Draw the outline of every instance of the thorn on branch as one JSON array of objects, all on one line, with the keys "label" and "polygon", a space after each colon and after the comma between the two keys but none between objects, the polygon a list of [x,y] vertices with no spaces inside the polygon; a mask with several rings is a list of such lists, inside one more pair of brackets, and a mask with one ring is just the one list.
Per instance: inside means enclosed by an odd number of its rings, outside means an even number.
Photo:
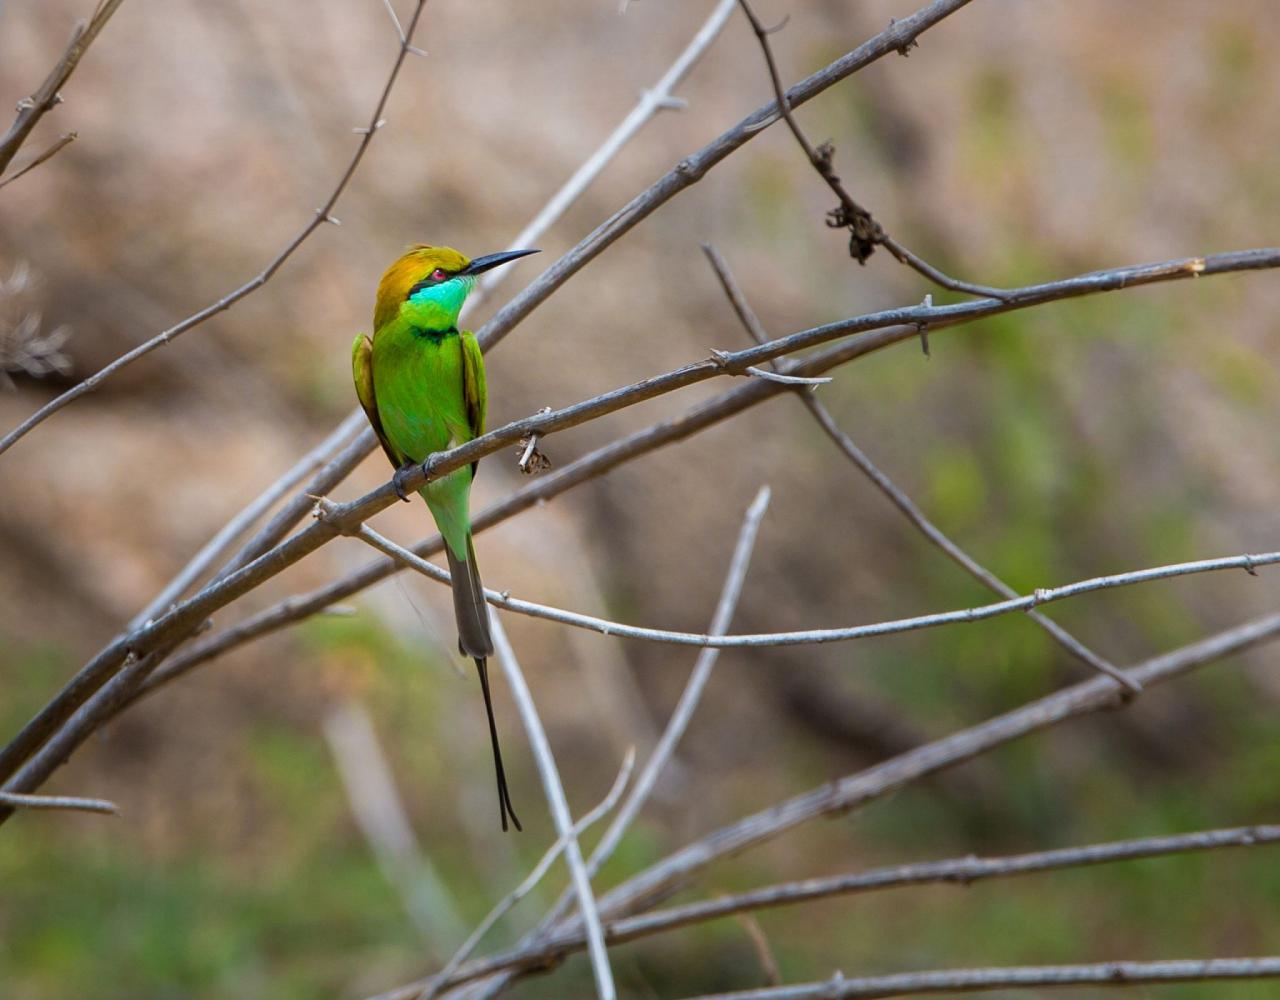
[{"label": "thorn on branch", "polygon": [[[928,336],[929,325],[925,322],[918,322],[917,328],[923,353],[927,359],[931,357]],[[927,294],[922,302],[922,306],[927,309],[933,308],[932,294]]]},{"label": "thorn on branch", "polygon": [[322,208],[316,209],[316,215],[320,217],[321,222],[331,224],[335,226],[342,226],[341,220],[326,211]]},{"label": "thorn on branch", "polygon": [[[911,49],[918,47],[918,38],[911,38],[895,49],[901,57],[908,57]],[[891,18],[889,23],[891,28],[898,23],[896,19]]]}]

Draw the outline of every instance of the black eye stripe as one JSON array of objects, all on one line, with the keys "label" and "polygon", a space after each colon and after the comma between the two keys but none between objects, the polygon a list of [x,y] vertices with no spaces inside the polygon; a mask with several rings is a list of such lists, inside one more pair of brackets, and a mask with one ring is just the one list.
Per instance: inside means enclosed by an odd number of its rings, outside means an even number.
[{"label": "black eye stripe", "polygon": [[406,295],[406,299],[412,298],[415,294],[423,289],[437,285],[451,279],[455,275],[450,272],[444,272],[444,278],[437,279],[430,275],[425,279],[416,283],[411,287]]}]

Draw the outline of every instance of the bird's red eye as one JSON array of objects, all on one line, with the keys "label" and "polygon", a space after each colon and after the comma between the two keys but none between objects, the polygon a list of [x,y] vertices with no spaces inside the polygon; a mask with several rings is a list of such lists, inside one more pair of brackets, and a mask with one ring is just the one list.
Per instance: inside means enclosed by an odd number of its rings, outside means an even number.
[{"label": "bird's red eye", "polygon": [[442,268],[437,268],[432,273],[432,278],[438,282],[445,280],[447,276],[446,272]]}]

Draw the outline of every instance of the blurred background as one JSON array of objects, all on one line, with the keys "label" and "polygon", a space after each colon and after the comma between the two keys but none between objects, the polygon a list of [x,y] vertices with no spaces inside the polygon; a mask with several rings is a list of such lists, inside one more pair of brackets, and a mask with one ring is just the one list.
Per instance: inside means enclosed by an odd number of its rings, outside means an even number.
[{"label": "blurred background", "polygon": [[[9,998],[361,997],[419,976],[442,960],[555,838],[515,708],[499,682],[498,708],[523,836],[499,833],[479,690],[455,656],[448,592],[405,573],[358,597],[354,616],[318,618],[213,662],[139,706],[82,749],[49,789],[115,799],[122,818],[23,814],[0,831],[0,991]],[[264,288],[57,415],[0,459],[0,720],[6,740],[236,512],[352,410],[348,344],[368,324],[378,275],[412,241],[443,243],[477,256],[505,246],[680,52],[713,3],[594,0],[525,4],[431,0],[386,120],[335,215]],[[1265,0],[1040,3],[982,0],[798,113],[813,141],[834,140],[838,173],[892,234],[951,273],[988,284],[1017,285],[1118,265],[1275,243],[1280,189],[1280,12]],[[1020,591],[1154,564],[1277,548],[1279,282],[1261,273],[1190,281],[1045,307],[934,335],[928,360],[912,342],[859,361],[818,391],[844,428],[957,540]],[[72,128],[79,140],[0,194],[0,328],[52,337],[52,371],[37,380],[9,352],[0,423],[6,430],[78,379],[260,271],[333,189],[384,82],[397,42],[380,2],[129,3],[110,22],[17,164]],[[798,402],[781,397],[478,536],[485,582],[520,596],[644,625],[704,631],[745,509],[764,482],[774,494],[733,631],[846,625],[988,602],[990,596],[921,539],[831,446]],[[1277,820],[1280,676],[1268,647],[1143,696],[1134,707],[1025,740],[846,819],[812,825],[709,871],[686,898],[887,863]],[[536,311],[489,356],[490,425],[577,400],[746,342],[698,248],[717,244],[774,335],[942,293],[880,252],[859,268],[822,218],[834,199],[776,126],[648,220]],[[705,831],[1085,676],[1034,624],[1013,618],[852,644],[725,653],[667,779],[602,876],[607,887]],[[1173,958],[1275,951],[1280,868],[1266,849],[1118,865],[973,887],[917,889],[759,914],[785,981],[940,966]],[[629,745],[648,753],[693,664],[694,651],[603,638],[506,615],[578,814],[603,797]],[[678,91],[690,107],[655,119],[519,266],[476,324],[634,194],[771,96],[756,42],[738,13]],[[1077,598],[1051,615],[1116,663],[1131,662],[1275,607],[1276,573],[1202,576]],[[362,837],[333,756],[334,721],[370,719],[427,865],[427,917],[414,920]],[[729,919],[615,949],[615,969],[627,997],[668,997],[764,981],[748,927]],[[788,83],[813,71],[919,6],[910,0],[760,2]],[[0,7],[0,96],[11,105],[41,82],[89,0],[14,0]],[[718,379],[550,438],[543,446],[555,465],[731,387]],[[360,542],[342,538],[217,617],[219,627],[372,559]],[[522,998],[590,995],[587,961],[575,956],[555,976],[515,985]],[[473,503],[480,508],[523,483],[511,453],[485,460]],[[433,531],[417,502],[379,514],[376,527],[405,545]],[[510,943],[565,883],[560,868],[490,939]],[[1273,996],[1274,985],[1151,988],[1171,998]],[[333,493],[348,500],[389,478],[380,453]]]}]

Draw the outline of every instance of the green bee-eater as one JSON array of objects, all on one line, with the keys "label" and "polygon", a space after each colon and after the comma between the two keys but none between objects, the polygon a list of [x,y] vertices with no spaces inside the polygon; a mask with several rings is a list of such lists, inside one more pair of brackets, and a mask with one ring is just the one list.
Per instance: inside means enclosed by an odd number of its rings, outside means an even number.
[{"label": "green bee-eater", "polygon": [[[434,454],[471,440],[484,432],[487,398],[483,359],[475,334],[457,329],[459,313],[480,272],[537,251],[508,251],[471,260],[454,249],[417,245],[389,267],[378,284],[372,339],[361,333],[353,343],[353,374],[359,401],[396,472],[396,489],[405,500],[402,476]],[[477,463],[473,463],[426,484],[420,490],[443,537],[451,576],[460,653],[475,660],[483,690],[495,765],[502,827],[506,831],[508,815],[518,830],[522,828],[511,805],[498,739],[487,673],[487,659],[493,652],[486,604],[475,558],[469,514],[469,494]]]}]

